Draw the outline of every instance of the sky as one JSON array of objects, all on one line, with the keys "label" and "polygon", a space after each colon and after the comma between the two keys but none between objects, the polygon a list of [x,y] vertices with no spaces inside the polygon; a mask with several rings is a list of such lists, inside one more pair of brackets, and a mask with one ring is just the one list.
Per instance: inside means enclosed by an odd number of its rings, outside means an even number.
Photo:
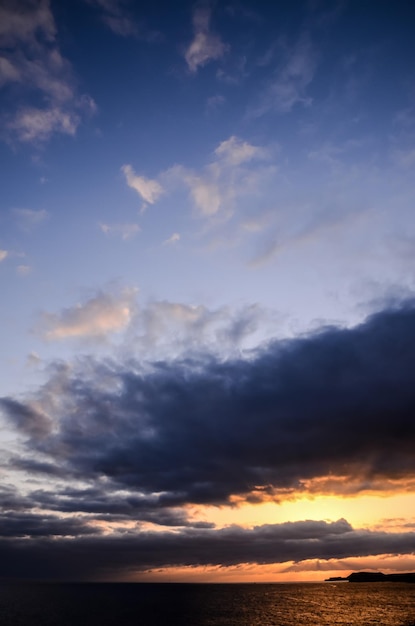
[{"label": "sky", "polygon": [[0,579],[25,580],[252,582],[321,580],[356,570],[415,571],[415,184],[415,6],[408,0],[187,1],[79,0],[0,0],[0,508]]}]

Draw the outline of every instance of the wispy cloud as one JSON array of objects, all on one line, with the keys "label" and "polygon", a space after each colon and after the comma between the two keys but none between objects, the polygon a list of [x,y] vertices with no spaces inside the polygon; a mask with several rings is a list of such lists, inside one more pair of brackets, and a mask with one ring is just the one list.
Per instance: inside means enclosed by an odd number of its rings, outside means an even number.
[{"label": "wispy cloud", "polygon": [[215,154],[221,159],[233,166],[239,165],[242,163],[247,162],[255,158],[262,158],[268,155],[265,149],[248,143],[248,142],[242,140],[235,136],[231,136],[228,140],[222,141],[215,150]]},{"label": "wispy cloud", "polygon": [[72,307],[65,309],[59,313],[42,313],[36,332],[47,340],[60,340],[74,338],[105,338],[108,334],[125,329],[130,322],[133,314],[136,290],[125,290],[120,294],[101,292],[87,300]]},{"label": "wispy cloud", "polygon": [[15,133],[19,139],[24,142],[30,142],[35,140],[44,141],[48,139],[53,133],[57,132],[74,136],[80,121],[80,117],[74,112],[65,111],[58,107],[54,107],[47,109],[39,109],[31,107],[24,107],[18,112],[13,120],[8,124],[8,128]]},{"label": "wispy cloud", "polygon": [[189,69],[192,73],[196,73],[199,68],[204,66],[211,61],[219,59],[225,54],[228,49],[227,45],[223,43],[219,36],[211,32],[210,28],[211,14],[211,9],[209,5],[205,3],[198,3],[194,9],[193,14],[193,18],[194,38],[184,55]]},{"label": "wispy cloud", "polygon": [[250,161],[269,158],[268,151],[262,147],[253,145],[235,136],[229,138],[220,143],[214,151],[213,159],[200,171],[196,171],[180,166],[175,166],[168,171],[169,175],[183,182],[188,187],[195,210],[199,216],[209,218],[220,215],[222,219],[228,217],[233,213],[233,202],[237,196],[246,194],[250,190],[255,176],[252,172],[248,173],[242,166]]},{"label": "wispy cloud", "polygon": [[154,204],[164,192],[163,188],[157,180],[147,178],[143,176],[136,175],[131,165],[126,164],[122,166],[121,170],[123,173],[129,187],[135,190],[141,197],[145,203]]},{"label": "wispy cloud", "polygon": [[96,6],[103,10],[102,21],[116,34],[124,37],[133,36],[137,36],[139,31],[137,24],[125,7],[126,3],[122,0],[86,0],[90,4]]},{"label": "wispy cloud", "polygon": [[251,115],[258,116],[273,110],[279,113],[288,113],[298,104],[305,106],[312,104],[312,98],[307,95],[307,89],[314,77],[317,65],[317,53],[308,35],[304,34],[292,47],[280,43],[280,60],[275,74],[266,87],[260,99],[258,106],[251,111]]},{"label": "wispy cloud", "polygon": [[183,168],[175,168],[176,172],[181,175],[183,180],[188,187],[193,204],[199,215],[206,217],[212,216],[218,213],[223,206],[224,202],[224,191],[220,186],[219,180],[220,174],[219,168],[214,165],[205,168],[203,175],[199,175]]},{"label": "wispy cloud", "polygon": [[6,258],[8,255],[9,254],[7,250],[1,249],[0,250],[0,262],[1,262],[6,259]]},{"label": "wispy cloud", "polygon": [[99,226],[100,230],[107,235],[112,235],[112,234],[120,236],[123,240],[127,240],[132,238],[141,231],[140,226],[136,223],[112,224],[104,223],[100,223]]},{"label": "wispy cloud", "polygon": [[272,331],[275,322],[264,309],[256,305],[248,305],[235,310],[230,307],[220,307],[214,310],[202,305],[195,305],[174,301],[165,300],[161,301],[153,301],[137,309],[129,329],[128,348],[135,347],[148,359],[159,358],[163,355],[180,356],[196,353],[208,346],[212,353],[232,355],[250,347],[257,339],[257,333],[260,328],[263,336]]},{"label": "wispy cloud", "polygon": [[[37,2],[27,2],[18,0],[1,5],[0,10],[0,44],[4,50],[3,56],[0,66],[0,86],[16,81],[22,86],[20,100],[14,113],[6,117],[4,125],[10,135],[24,142],[46,141],[54,133],[74,135],[83,114],[94,112],[95,105],[91,98],[77,94],[70,64],[61,54],[56,39],[57,34],[56,25],[50,7],[50,0],[41,0]],[[32,94],[37,94],[43,101],[43,106],[34,106],[27,103],[27,98]]]},{"label": "wispy cloud", "polygon": [[101,18],[103,23],[107,25],[114,34],[124,37],[135,37],[150,42],[159,41],[162,37],[158,31],[149,30],[141,21],[139,24],[129,9],[130,4],[129,0],[84,0],[89,4],[98,7],[102,12]]},{"label": "wispy cloud", "polygon": [[163,242],[163,245],[169,245],[177,243],[179,240],[180,242],[181,237],[179,233],[173,233],[170,237]]}]

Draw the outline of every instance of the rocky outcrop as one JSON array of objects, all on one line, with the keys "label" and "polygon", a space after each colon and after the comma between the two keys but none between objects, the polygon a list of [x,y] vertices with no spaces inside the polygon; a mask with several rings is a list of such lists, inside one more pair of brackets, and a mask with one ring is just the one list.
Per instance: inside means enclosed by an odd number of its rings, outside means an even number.
[{"label": "rocky outcrop", "polygon": [[408,573],[386,574],[379,572],[355,572],[344,578],[342,577],[332,577],[325,580],[328,582],[346,581],[354,583],[355,582],[404,582],[415,583],[415,573]]}]

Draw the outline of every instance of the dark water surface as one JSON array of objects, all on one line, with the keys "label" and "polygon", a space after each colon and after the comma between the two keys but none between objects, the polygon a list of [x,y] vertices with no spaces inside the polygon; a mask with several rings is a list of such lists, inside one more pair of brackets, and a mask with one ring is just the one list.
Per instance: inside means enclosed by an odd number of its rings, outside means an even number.
[{"label": "dark water surface", "polygon": [[345,625],[415,626],[415,585],[394,583],[259,584],[26,584],[22,585],[0,584],[0,626],[83,626],[129,625],[142,626],[269,626],[324,626]]}]

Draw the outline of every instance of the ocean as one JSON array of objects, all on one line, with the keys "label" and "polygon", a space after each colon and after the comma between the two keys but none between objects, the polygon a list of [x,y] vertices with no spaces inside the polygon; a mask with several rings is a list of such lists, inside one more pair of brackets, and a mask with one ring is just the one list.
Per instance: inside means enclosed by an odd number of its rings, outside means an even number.
[{"label": "ocean", "polygon": [[108,583],[64,584],[0,584],[0,626],[125,626],[336,626],[415,626],[415,585],[406,583],[388,583],[214,584],[143,584]]}]

